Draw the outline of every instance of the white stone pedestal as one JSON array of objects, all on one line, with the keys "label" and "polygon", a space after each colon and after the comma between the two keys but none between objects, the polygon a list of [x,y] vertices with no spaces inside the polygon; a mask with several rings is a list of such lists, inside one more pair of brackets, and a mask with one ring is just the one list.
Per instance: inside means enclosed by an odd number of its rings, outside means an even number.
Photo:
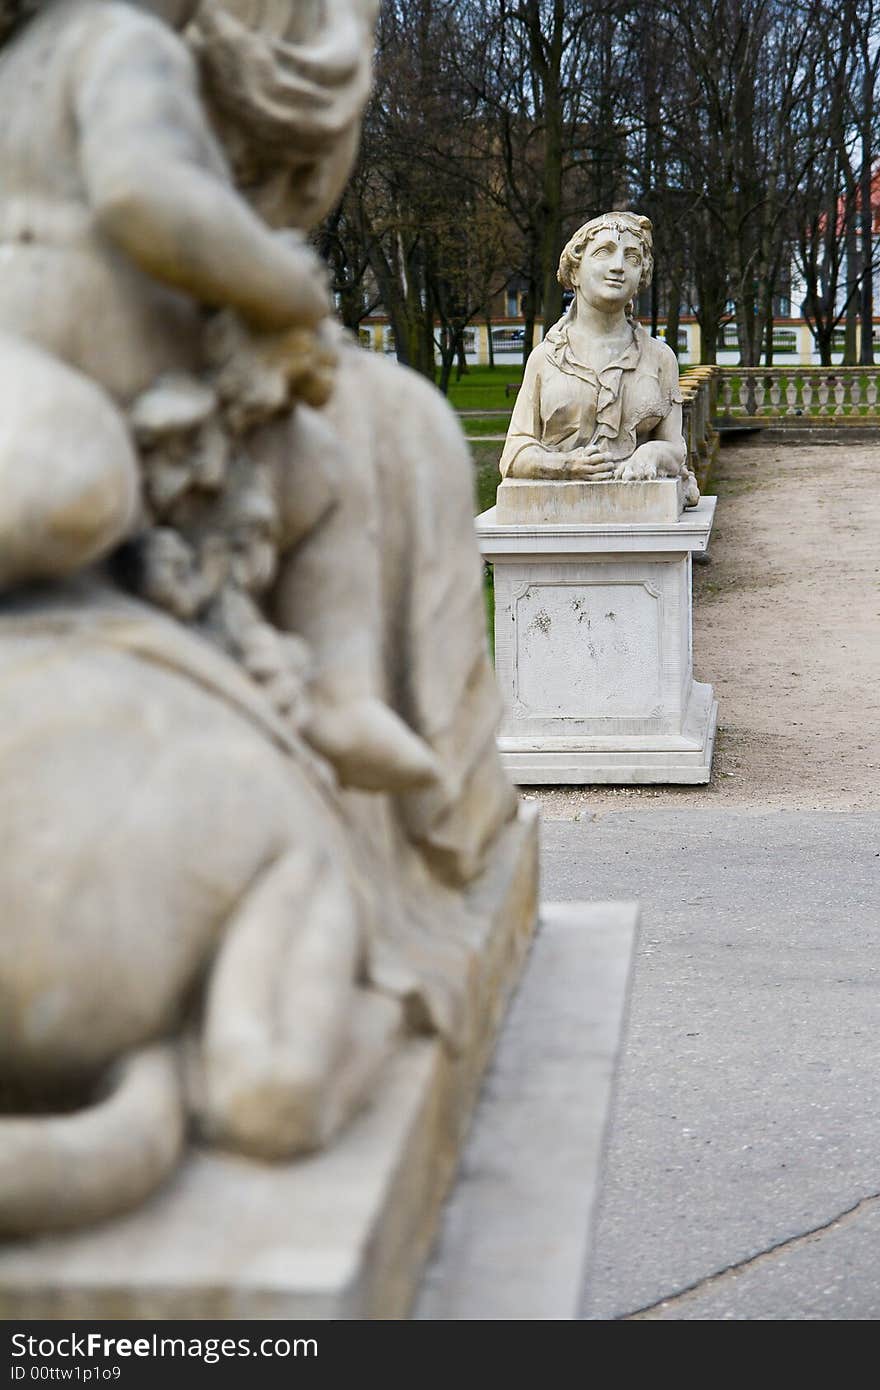
[{"label": "white stone pedestal", "polygon": [[[482,555],[494,566],[496,671],[506,706],[499,743],[506,767],[519,785],[617,783],[704,783],[709,780],[717,714],[712,687],[692,680],[691,555],[707,548],[717,499],[704,496],[698,506],[673,519],[499,524],[496,507],[476,518]],[[658,489],[658,511],[673,483],[606,485],[619,488]],[[645,499],[639,497],[638,508],[645,516]]]}]

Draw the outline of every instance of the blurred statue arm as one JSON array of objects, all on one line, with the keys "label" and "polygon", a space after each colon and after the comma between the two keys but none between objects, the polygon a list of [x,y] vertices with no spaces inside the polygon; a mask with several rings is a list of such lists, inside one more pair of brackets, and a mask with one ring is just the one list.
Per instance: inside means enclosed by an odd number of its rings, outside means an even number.
[{"label": "blurred statue arm", "polygon": [[317,260],[305,246],[273,235],[236,192],[202,109],[194,63],[179,39],[155,20],[127,10],[108,16],[97,39],[92,35],[74,80],[74,106],[80,134],[80,162],[89,200],[100,228],[145,272],[207,304],[234,308],[256,327],[267,330],[316,325],[330,310]]}]

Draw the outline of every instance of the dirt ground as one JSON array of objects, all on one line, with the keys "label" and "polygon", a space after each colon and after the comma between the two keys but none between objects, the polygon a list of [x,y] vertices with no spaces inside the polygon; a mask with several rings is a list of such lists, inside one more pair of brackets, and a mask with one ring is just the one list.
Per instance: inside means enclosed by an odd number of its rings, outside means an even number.
[{"label": "dirt ground", "polygon": [[667,806],[760,809],[870,810],[880,807],[880,444],[763,444],[749,440],[724,447],[709,490],[719,498],[707,565],[694,565],[694,646],[696,679],[713,683],[720,708],[712,781],[705,788],[593,788],[530,790],[525,795],[540,802],[547,819],[576,819],[612,810]]}]

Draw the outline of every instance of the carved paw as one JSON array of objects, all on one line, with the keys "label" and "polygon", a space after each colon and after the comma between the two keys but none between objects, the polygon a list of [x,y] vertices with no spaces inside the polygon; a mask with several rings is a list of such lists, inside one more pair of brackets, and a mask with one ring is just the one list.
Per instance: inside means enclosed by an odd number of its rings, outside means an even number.
[{"label": "carved paw", "polygon": [[634,457],[626,461],[615,470],[615,477],[623,481],[655,480],[658,476],[656,463],[649,460],[642,460]]}]

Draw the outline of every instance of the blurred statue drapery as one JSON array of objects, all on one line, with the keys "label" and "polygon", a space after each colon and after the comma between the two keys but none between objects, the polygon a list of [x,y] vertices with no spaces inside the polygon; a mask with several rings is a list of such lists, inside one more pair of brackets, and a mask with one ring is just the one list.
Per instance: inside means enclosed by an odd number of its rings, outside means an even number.
[{"label": "blurred statue drapery", "polygon": [[[372,17],[368,3],[263,5],[205,0],[184,40],[192,4],[59,0],[29,8],[3,0],[0,63],[0,550],[0,662],[7,706],[0,892],[0,1070],[8,1114],[0,1126],[0,1230],[32,1232],[88,1221],[140,1200],[176,1162],[189,1114],[209,1139],[275,1158],[324,1144],[367,1096],[401,1027],[431,1028],[458,1046],[474,936],[470,885],[491,861],[516,802],[495,755],[496,694],[485,642],[480,565],[472,533],[470,460],[452,415],[429,387],[403,369],[362,353],[330,324],[324,276],[301,235],[337,199],[349,170],[368,84]],[[74,1092],[85,1102],[65,1120],[24,1110]],[[73,1135],[90,1176],[58,1185]],[[114,1065],[109,1105],[86,1104]]]}]

